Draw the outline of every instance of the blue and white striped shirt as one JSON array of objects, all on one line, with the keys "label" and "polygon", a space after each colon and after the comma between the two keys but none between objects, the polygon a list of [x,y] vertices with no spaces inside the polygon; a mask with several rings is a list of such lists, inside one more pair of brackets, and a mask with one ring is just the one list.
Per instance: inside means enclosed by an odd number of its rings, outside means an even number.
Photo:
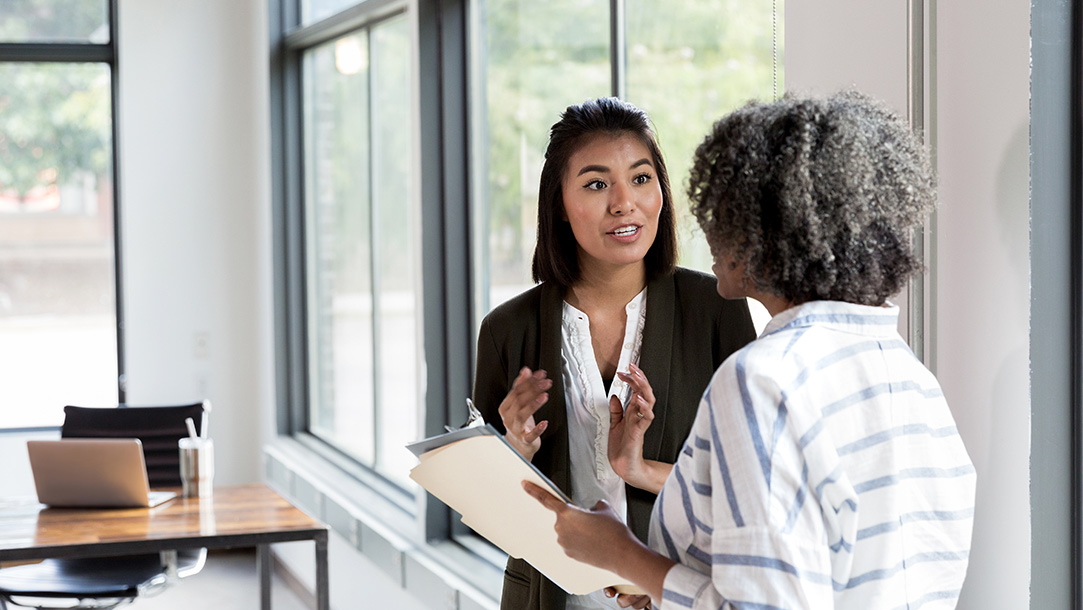
[{"label": "blue and white striped shirt", "polygon": [[773,318],[759,338],[726,360],[716,372],[702,400],[692,432],[655,506],[650,535],[651,547],[679,563],[666,574],[661,608],[765,610],[890,609],[954,609],[966,573],[972,530],[976,475],[935,377],[914,356],[897,332],[898,309],[821,301],[794,307]]}]

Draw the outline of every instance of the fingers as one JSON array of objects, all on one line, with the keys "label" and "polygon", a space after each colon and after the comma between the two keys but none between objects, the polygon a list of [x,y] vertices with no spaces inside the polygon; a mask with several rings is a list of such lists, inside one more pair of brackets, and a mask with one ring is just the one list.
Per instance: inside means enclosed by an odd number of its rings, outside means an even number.
[{"label": "fingers", "polygon": [[618,372],[617,374],[620,379],[629,385],[634,393],[645,398],[648,403],[653,406],[655,399],[652,388],[643,371],[635,364],[629,362],[629,373]]},{"label": "fingers", "polygon": [[514,381],[511,389],[499,408],[500,415],[505,419],[513,418],[521,421],[530,416],[547,401],[548,397],[547,391],[552,387],[552,380],[547,378],[547,373],[543,370],[531,372],[530,368],[524,367]]},{"label": "fingers", "polygon": [[641,610],[649,606],[650,602],[649,596],[642,595],[619,594],[611,587],[604,590],[607,597],[612,597],[616,596],[616,601],[619,607],[624,608],[632,607]]},{"label": "fingers", "polygon": [[505,427],[509,434],[521,439],[528,445],[538,438],[545,428],[537,429],[532,415],[548,400],[548,391],[552,386],[552,380],[548,379],[545,370],[532,371],[524,366],[515,379],[512,388],[499,407],[498,412]]},{"label": "fingers", "polygon": [[610,426],[611,428],[620,423],[624,415],[624,408],[620,401],[619,396],[615,395],[610,397],[609,407],[610,417]]},{"label": "fingers", "polygon": [[522,435],[522,438],[525,443],[530,444],[537,440],[548,427],[548,420],[544,420],[531,428],[524,427],[524,431]]},{"label": "fingers", "polygon": [[638,428],[644,430],[649,427],[650,423],[654,418],[653,407],[644,396],[637,394],[632,394],[626,410],[622,410],[616,396],[612,397],[610,403],[610,428],[612,429],[623,420]]},{"label": "fingers", "polygon": [[543,488],[529,481],[523,480],[522,486],[526,492],[540,502],[545,508],[558,513],[567,506],[566,503],[559,499]]},{"label": "fingers", "polygon": [[634,414],[634,416],[630,421],[634,422],[634,425],[641,430],[646,430],[650,425],[654,418],[653,408],[643,396],[636,396],[629,406],[629,415]]},{"label": "fingers", "polygon": [[[619,378],[627,384],[632,391],[624,415],[633,416],[630,420],[639,430],[646,430],[653,419],[653,409],[655,402],[653,391],[642,370],[634,364],[629,363],[629,373],[618,372]],[[613,406],[611,403],[611,426],[614,422]]]},{"label": "fingers", "polygon": [[604,589],[604,593],[607,598],[616,598],[616,603],[622,608],[632,607],[638,610],[642,610],[650,607],[650,598],[646,595],[639,595],[619,594],[614,587],[608,587]]}]

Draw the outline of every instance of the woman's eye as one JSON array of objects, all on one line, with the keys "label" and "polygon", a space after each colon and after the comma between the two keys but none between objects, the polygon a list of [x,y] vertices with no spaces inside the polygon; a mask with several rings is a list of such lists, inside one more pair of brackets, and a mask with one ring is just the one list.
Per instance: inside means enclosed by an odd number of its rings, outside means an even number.
[{"label": "woman's eye", "polygon": [[649,174],[644,173],[639,175],[634,178],[633,182],[638,185],[646,184],[650,182],[653,177]]},{"label": "woman's eye", "polygon": [[606,184],[600,180],[593,180],[585,185],[585,188],[592,190],[601,190],[606,188]]}]

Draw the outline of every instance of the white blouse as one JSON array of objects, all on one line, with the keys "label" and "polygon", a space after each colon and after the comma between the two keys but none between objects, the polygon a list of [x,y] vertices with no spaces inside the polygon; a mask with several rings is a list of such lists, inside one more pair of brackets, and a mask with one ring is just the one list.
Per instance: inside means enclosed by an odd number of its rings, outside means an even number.
[{"label": "white blouse", "polygon": [[[604,498],[620,516],[626,515],[627,505],[624,482],[613,470],[608,460],[609,398],[616,394],[624,404],[630,392],[628,385],[615,376],[607,393],[593,349],[588,316],[565,301],[562,318],[562,377],[564,384],[568,426],[571,482],[571,498],[578,506],[589,508]],[[627,373],[631,362],[638,364],[646,315],[645,288],[626,305],[626,327],[617,370]],[[603,608],[619,608],[614,600],[606,598],[601,591],[587,596],[569,596],[567,610]]]}]

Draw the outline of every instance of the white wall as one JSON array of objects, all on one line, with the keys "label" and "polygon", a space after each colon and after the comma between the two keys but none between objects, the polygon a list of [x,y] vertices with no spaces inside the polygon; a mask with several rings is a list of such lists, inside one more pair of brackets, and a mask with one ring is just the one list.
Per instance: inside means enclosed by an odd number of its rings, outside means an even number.
[{"label": "white wall", "polygon": [[881,0],[873,3],[860,0],[823,0],[815,2],[790,1],[785,3],[785,88],[788,92],[825,94],[852,87],[887,102],[891,107],[905,117],[907,109],[907,0]]},{"label": "white wall", "polygon": [[120,192],[128,402],[132,404],[165,404],[210,399],[214,405],[210,433],[216,440],[216,482],[227,484],[260,480],[260,441],[271,430],[273,397],[268,70],[266,2],[262,0],[121,0],[119,15]]},{"label": "white wall", "polygon": [[[978,494],[970,569],[959,608],[1026,608],[1029,604],[1030,566],[1030,411],[1029,342],[1030,297],[1029,258],[1029,168],[1030,2],[1019,0],[997,3],[994,11],[983,0],[953,0],[938,2],[938,144],[941,205],[939,214],[937,306],[938,374],[978,473]],[[974,18],[981,13],[980,28]]]},{"label": "white wall", "polygon": [[[936,371],[978,473],[978,496],[970,566],[959,609],[1022,608],[1029,606],[1030,564],[1029,491],[1029,240],[1028,159],[1030,27],[1029,3],[1018,0],[991,5],[980,0],[952,0],[934,3],[935,38],[926,47],[935,68],[930,119],[937,148],[940,204],[936,226],[932,302]],[[886,100],[901,113],[906,112],[907,54],[907,1],[901,0],[864,3],[853,0],[826,1],[786,4],[786,90],[827,92],[851,85]]]}]

